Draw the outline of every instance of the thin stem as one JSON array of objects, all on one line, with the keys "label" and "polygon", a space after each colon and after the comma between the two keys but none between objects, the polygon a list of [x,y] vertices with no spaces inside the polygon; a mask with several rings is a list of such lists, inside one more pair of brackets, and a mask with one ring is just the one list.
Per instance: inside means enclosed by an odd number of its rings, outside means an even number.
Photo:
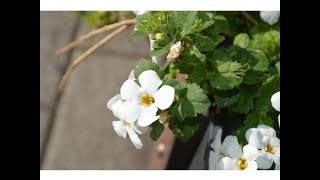
[{"label": "thin stem", "polygon": [[87,39],[91,38],[101,33],[106,32],[110,30],[114,29],[120,26],[126,25],[133,24],[135,23],[135,19],[129,19],[127,20],[123,20],[123,21],[112,24],[106,25],[100,28],[93,30],[90,32],[84,35],[70,43],[65,47],[57,51],[56,54],[58,56],[60,56],[72,49],[78,45],[83,41]]},{"label": "thin stem", "polygon": [[73,62],[68,69],[62,78],[59,84],[59,91],[62,92],[65,86],[65,84],[68,79],[76,67],[90,55],[97,49],[110,40],[115,37],[115,36],[129,27],[128,25],[124,25],[119,28],[103,38],[103,39],[98,42],[91,47],[75,60]]},{"label": "thin stem", "polygon": [[244,11],[241,11],[241,14],[248,20],[255,25],[258,24],[257,20],[256,20],[248,13]]}]

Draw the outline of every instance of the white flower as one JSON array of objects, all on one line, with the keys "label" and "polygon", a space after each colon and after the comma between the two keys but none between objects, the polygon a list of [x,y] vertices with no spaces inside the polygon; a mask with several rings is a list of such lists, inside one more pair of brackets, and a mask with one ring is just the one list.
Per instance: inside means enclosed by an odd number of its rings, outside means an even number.
[{"label": "white flower", "polygon": [[266,125],[260,125],[256,128],[252,128],[248,129],[245,135],[247,140],[249,144],[261,150],[257,159],[258,168],[261,169],[269,169],[272,165],[274,161],[276,165],[277,166],[275,167],[280,169],[280,139],[276,137],[276,131],[272,128]]},{"label": "white flower", "polygon": [[[280,112],[280,91],[272,95],[271,99],[271,103],[274,109],[278,111],[279,112]],[[279,126],[280,128],[280,115],[279,113],[278,119]]]},{"label": "white flower", "polygon": [[127,119],[127,122],[132,123],[136,120],[135,117],[138,117],[138,125],[142,127],[148,126],[160,118],[157,114],[158,109],[164,110],[170,107],[173,102],[174,98],[174,90],[171,86],[165,85],[160,88],[162,81],[154,70],[147,70],[140,74],[139,78],[138,76],[139,85],[133,80],[129,79],[124,82],[120,90],[121,98],[126,101],[119,107],[119,115],[120,119]]},{"label": "white flower", "polygon": [[258,153],[259,153],[257,148],[250,145],[247,145],[243,147],[243,152],[242,150],[240,144],[239,146],[237,139],[235,143],[235,141],[231,142],[234,144],[228,149],[228,156],[230,157],[226,157],[222,158],[219,164],[219,168],[223,170],[257,170],[257,164],[255,160],[257,159]]},{"label": "white flower", "polygon": [[121,120],[119,121],[113,121],[112,123],[113,127],[117,134],[119,136],[125,139],[126,139],[126,135],[129,134],[129,137],[132,142],[136,148],[141,149],[143,145],[141,141],[136,133],[141,134],[147,132],[148,128],[149,127],[141,127],[136,123],[138,122],[131,122],[131,118],[137,120],[138,116],[134,117],[135,116],[119,116],[122,114],[119,114],[119,110],[122,105],[126,103],[121,97],[120,95],[117,95],[110,100],[109,99],[108,105],[107,103],[109,109],[113,111],[114,116],[115,116]]},{"label": "white flower", "polygon": [[183,50],[183,47],[181,45],[181,41],[178,42],[172,46],[171,45],[170,52],[167,56],[167,61],[173,61],[178,58],[180,54]]},{"label": "white flower", "polygon": [[260,15],[261,19],[270,25],[272,25],[276,23],[277,23],[278,20],[280,16],[280,11],[260,11]]},{"label": "white flower", "polygon": [[141,149],[143,146],[143,144],[136,133],[141,134],[147,132],[148,128],[149,127],[142,127],[138,126],[136,122],[134,123],[128,123],[125,121],[122,120],[118,121],[113,121],[112,123],[113,127],[117,134],[117,135],[126,139],[126,135],[129,134],[129,137],[132,142],[137,149]]},{"label": "white flower", "polygon": [[211,145],[214,151],[210,151],[209,158],[209,169],[212,170],[218,170],[219,168],[219,164],[222,158],[223,158],[229,155],[230,154],[234,154],[234,152],[239,153],[241,153],[241,146],[239,149],[238,141],[236,136],[228,136],[226,137],[221,146],[221,140],[222,130],[220,127],[218,130],[215,138]]}]

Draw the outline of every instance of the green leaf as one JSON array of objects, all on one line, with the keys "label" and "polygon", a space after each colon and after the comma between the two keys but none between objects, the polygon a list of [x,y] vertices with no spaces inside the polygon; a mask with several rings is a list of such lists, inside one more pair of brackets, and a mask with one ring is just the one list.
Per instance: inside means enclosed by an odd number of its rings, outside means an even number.
[{"label": "green leaf", "polygon": [[254,70],[263,72],[268,71],[269,64],[270,64],[268,59],[264,54],[258,53],[252,53],[253,56],[258,60],[256,65],[253,66],[253,68]]},{"label": "green leaf", "polygon": [[187,35],[191,33],[193,28],[193,25],[195,21],[197,13],[196,11],[176,11],[172,12],[172,21],[175,28],[181,32],[181,36],[182,38]]},{"label": "green leaf", "polygon": [[200,115],[192,118],[188,117],[182,122],[174,118],[175,117],[171,118],[169,127],[176,136],[177,138],[183,142],[185,142],[193,136],[198,129],[199,127],[199,121],[201,116]]},{"label": "green leaf", "polygon": [[212,54],[211,57],[208,58],[208,61],[213,64],[217,61],[232,61],[232,59],[229,53],[224,49],[218,48],[219,49],[215,49]]},{"label": "green leaf", "polygon": [[241,33],[237,35],[234,40],[233,44],[245,49],[249,46],[250,39],[248,35],[245,33]]},{"label": "green leaf", "polygon": [[181,82],[181,89],[178,94],[179,98],[179,99],[176,104],[175,104],[171,110],[171,113],[181,121],[182,121],[187,117],[194,117],[198,114],[202,114],[203,113],[210,107],[211,103],[207,96],[205,95],[199,85],[192,83],[183,82],[182,84]]},{"label": "green leaf", "polygon": [[150,126],[152,129],[150,133],[150,136],[153,141],[156,141],[161,135],[164,130],[164,126],[158,121],[155,121],[155,122],[150,125]]},{"label": "green leaf", "polygon": [[159,66],[150,60],[142,59],[137,63],[137,64],[134,69],[134,74],[136,79],[138,79],[139,75],[143,72],[147,70],[153,70],[157,72],[159,76]]},{"label": "green leaf", "polygon": [[216,61],[216,67],[217,69],[212,72],[208,73],[208,77],[210,81],[210,83],[212,87],[220,90],[229,90],[239,86],[241,84],[242,80],[241,76],[245,75],[245,70],[241,68],[243,68],[242,64],[236,62],[232,62],[228,61],[227,62],[221,61]]},{"label": "green leaf", "polygon": [[177,80],[173,79],[170,79],[166,80],[163,84],[163,85],[167,85],[173,87],[176,91],[180,90],[180,84]]},{"label": "green leaf", "polygon": [[238,128],[237,137],[240,145],[241,144],[243,146],[247,144],[248,143],[245,137],[245,134],[248,129],[252,128],[256,128],[259,124],[263,124],[273,127],[273,120],[269,117],[267,116],[266,112],[262,111],[258,112],[259,111],[255,112],[254,112],[248,115],[239,129]]},{"label": "green leaf", "polygon": [[214,96],[215,101],[219,107],[220,107],[224,108],[232,105],[237,102],[239,98],[239,94],[237,93],[235,94],[234,92],[230,91],[222,91],[219,93],[216,92],[216,94]]},{"label": "green leaf", "polygon": [[201,32],[214,24],[216,22],[212,19],[214,18],[214,13],[206,12],[199,11],[197,15],[197,19],[195,21],[195,25],[193,29],[193,33],[197,33]]},{"label": "green leaf", "polygon": [[197,48],[200,49],[201,52],[206,51],[210,51],[214,49],[215,45],[215,44],[211,38],[210,37],[197,34],[196,35],[192,37],[194,38],[194,43]]},{"label": "green leaf", "polygon": [[203,63],[206,63],[206,56],[199,51],[197,47],[193,45],[192,47],[191,45],[190,54],[191,55],[195,55],[198,59],[200,61]]},{"label": "green leaf", "polygon": [[[204,63],[201,62],[206,59],[201,59],[203,58],[204,58],[200,52],[198,52],[196,53],[198,54],[189,56],[180,63],[177,67],[180,71],[181,73],[188,74],[188,79],[189,79],[194,82],[199,84],[202,80],[203,81],[206,75],[207,71],[204,64]],[[195,56],[198,55],[199,57]],[[200,59],[198,58],[202,58]]]},{"label": "green leaf", "polygon": [[271,97],[272,95],[280,90],[280,78],[278,75],[274,75],[266,80],[266,81],[259,90],[258,95],[257,93],[257,98],[255,102],[255,109],[258,110],[263,111],[267,111],[267,112],[272,108],[271,105]]},{"label": "green leaf", "polygon": [[267,56],[270,62],[278,60],[280,57],[279,58],[280,52],[280,32],[276,30],[271,30],[269,31],[264,33],[256,34],[253,37],[253,41],[250,42],[249,49],[253,50],[254,51],[260,51]]},{"label": "green leaf", "polygon": [[168,45],[162,48],[156,49],[155,47],[154,50],[152,50],[150,54],[152,55],[150,56],[160,56],[164,54],[169,51],[170,47],[171,44],[168,44]]},{"label": "green leaf", "polygon": [[223,16],[219,15],[215,15],[217,16],[214,16],[214,21],[215,21],[214,25],[213,25],[208,28],[208,32],[209,31],[211,35],[216,35],[220,33],[228,31],[229,27],[229,25],[227,19]]},{"label": "green leaf", "polygon": [[277,69],[280,77],[280,61],[276,63],[275,66]]},{"label": "green leaf", "polygon": [[234,112],[238,112],[242,114],[246,114],[250,112],[254,107],[254,104],[253,99],[255,96],[255,94],[251,94],[242,92],[239,93],[238,101],[234,104],[232,109],[233,109]]}]

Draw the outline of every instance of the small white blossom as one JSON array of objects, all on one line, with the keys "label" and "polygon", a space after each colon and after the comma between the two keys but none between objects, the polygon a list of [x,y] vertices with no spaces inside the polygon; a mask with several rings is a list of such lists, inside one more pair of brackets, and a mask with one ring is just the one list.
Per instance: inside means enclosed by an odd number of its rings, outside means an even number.
[{"label": "small white blossom", "polygon": [[274,161],[276,165],[277,166],[275,167],[280,169],[280,139],[276,137],[276,131],[272,128],[266,125],[260,125],[256,128],[252,128],[248,129],[245,135],[247,140],[249,144],[259,149],[259,155],[257,159],[258,168],[263,169],[269,169],[272,165]]},{"label": "small white blossom", "polygon": [[230,157],[226,157],[222,158],[219,164],[219,169],[224,170],[257,170],[257,164],[256,160],[259,152],[257,148],[253,146],[249,145],[245,145],[242,150],[241,146],[239,145],[237,141],[232,141],[233,145],[228,149],[228,154],[226,154]]},{"label": "small white blossom", "polygon": [[260,11],[260,15],[261,19],[270,25],[272,25],[276,23],[277,23],[278,20],[280,16],[280,11]]},{"label": "small white blossom", "polygon": [[[271,105],[272,103],[273,108],[279,112],[280,112],[280,91],[272,95],[271,100]],[[279,127],[280,125],[280,115],[279,113],[278,119]]]},{"label": "small white blossom", "polygon": [[170,49],[170,52],[167,56],[167,61],[173,61],[177,59],[182,51],[183,51],[183,47],[181,45],[181,41],[177,42],[176,44],[172,45]]},{"label": "small white blossom", "polygon": [[157,113],[158,109],[164,110],[170,107],[173,102],[175,90],[171,86],[165,85],[160,88],[162,81],[154,70],[147,70],[140,74],[138,78],[140,86],[133,80],[129,79],[124,82],[120,90],[121,98],[126,101],[119,107],[119,115],[120,119],[128,119],[127,122],[132,123],[136,120],[135,117],[139,118],[138,119],[138,125],[142,127],[148,126],[161,117]]}]

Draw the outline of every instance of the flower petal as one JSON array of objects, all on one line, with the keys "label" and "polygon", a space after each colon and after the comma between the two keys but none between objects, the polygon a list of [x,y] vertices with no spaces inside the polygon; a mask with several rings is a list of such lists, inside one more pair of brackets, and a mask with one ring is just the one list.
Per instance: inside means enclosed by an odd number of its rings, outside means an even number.
[{"label": "flower petal", "polygon": [[121,96],[124,100],[131,101],[139,99],[140,95],[140,86],[132,80],[126,80],[121,87],[120,92]]},{"label": "flower petal", "polygon": [[280,11],[260,11],[260,15],[261,19],[270,25],[271,25],[275,24],[278,20],[280,15]]},{"label": "flower petal", "polygon": [[272,128],[269,126],[263,124],[259,124],[257,128],[263,136],[266,136],[271,138],[272,137],[276,137],[276,131]]},{"label": "flower petal", "polygon": [[136,80],[134,73],[134,69],[133,71],[132,69],[129,75],[128,80]]},{"label": "flower petal", "polygon": [[248,163],[248,165],[246,169],[244,170],[257,170],[257,163],[254,161],[247,161]]},{"label": "flower petal", "polygon": [[123,102],[124,101],[120,100],[118,101],[111,106],[112,111],[114,116],[120,119],[119,116],[119,109],[120,107]]},{"label": "flower petal", "polygon": [[152,70],[147,70],[140,74],[138,79],[141,86],[143,92],[147,93],[148,95],[153,96],[154,94],[158,89],[162,83],[162,80],[161,80],[156,72]]},{"label": "flower petal", "polygon": [[256,161],[259,169],[268,169],[272,166],[273,162],[273,159],[272,161],[271,156],[267,156],[266,154],[262,153],[257,157]]},{"label": "flower petal", "polygon": [[280,165],[280,148],[276,148],[276,152],[273,158],[273,160],[275,163]]},{"label": "flower petal", "polygon": [[260,132],[259,129],[255,128],[251,128],[247,130],[245,134],[246,139],[249,144],[260,149],[262,149],[264,145],[263,144],[262,142],[263,136]]},{"label": "flower petal", "polygon": [[123,121],[113,121],[112,124],[114,129],[118,136],[123,137],[124,139],[126,138],[127,130],[125,128]]},{"label": "flower petal", "polygon": [[138,125],[142,127],[148,126],[158,119],[159,119],[160,116],[159,115],[157,116],[156,114],[158,110],[159,109],[155,106],[154,106],[150,105],[152,106],[146,107],[143,109],[141,114],[138,120]]},{"label": "flower petal", "polygon": [[222,144],[222,152],[226,155],[230,156],[232,158],[238,158],[242,157],[242,149],[240,145],[239,146],[237,138],[238,137],[229,135],[225,138],[223,143]]},{"label": "flower petal", "polygon": [[107,106],[109,110],[112,110],[111,106],[117,102],[122,100],[121,95],[119,94],[117,95],[112,98],[107,102]]},{"label": "flower petal", "polygon": [[275,164],[275,170],[280,170],[280,164]]},{"label": "flower petal", "polygon": [[135,121],[134,124],[133,128],[135,132],[139,134],[143,134],[147,132],[148,130],[148,126],[144,127],[142,127],[138,125],[138,121]]},{"label": "flower petal", "polygon": [[219,169],[224,170],[236,170],[237,168],[236,161],[237,161],[236,159],[232,159],[229,157],[226,157],[222,158],[219,164]]},{"label": "flower petal", "polygon": [[279,113],[280,111],[280,91],[272,95],[271,99],[271,103],[274,109],[276,109]]},{"label": "flower petal", "polygon": [[256,159],[259,153],[258,149],[256,147],[249,145],[245,145],[243,148],[243,156],[246,160],[251,161],[257,160]]},{"label": "flower petal", "polygon": [[137,149],[141,149],[143,146],[143,144],[136,133],[132,130],[134,129],[129,129],[129,128],[127,129],[129,137],[132,142]]},{"label": "flower petal", "polygon": [[170,107],[171,104],[173,103],[175,91],[171,86],[163,85],[159,90],[155,92],[154,96],[155,104],[159,109],[164,110]]},{"label": "flower petal", "polygon": [[126,101],[122,103],[119,108],[119,116],[120,120],[123,120],[127,122],[127,123],[131,123],[137,120],[140,115],[142,110],[142,106],[134,102]]},{"label": "flower petal", "polygon": [[210,150],[209,157],[209,170],[217,170],[219,169],[219,165],[220,161],[222,158],[217,152],[211,151]]},{"label": "flower petal", "polygon": [[211,148],[212,146],[213,150],[217,152],[218,150],[220,153],[221,149],[221,140],[222,130],[219,126],[219,129],[218,129],[214,140],[211,144]]},{"label": "flower petal", "polygon": [[278,117],[278,123],[280,128],[280,113]]}]

